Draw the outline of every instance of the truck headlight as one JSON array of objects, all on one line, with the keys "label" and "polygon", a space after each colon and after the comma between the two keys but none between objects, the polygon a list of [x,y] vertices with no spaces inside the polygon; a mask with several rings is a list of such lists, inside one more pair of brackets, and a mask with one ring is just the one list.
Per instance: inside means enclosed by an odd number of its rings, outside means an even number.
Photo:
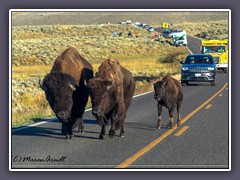
[{"label": "truck headlight", "polygon": [[182,70],[185,71],[189,70],[189,68],[187,67],[183,67]]},{"label": "truck headlight", "polygon": [[214,67],[208,67],[208,70],[212,70],[210,71],[214,70]]}]

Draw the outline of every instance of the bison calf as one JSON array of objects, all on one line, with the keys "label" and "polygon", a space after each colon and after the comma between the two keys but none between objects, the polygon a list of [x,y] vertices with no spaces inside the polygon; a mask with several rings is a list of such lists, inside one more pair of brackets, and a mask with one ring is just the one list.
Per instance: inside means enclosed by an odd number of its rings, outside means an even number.
[{"label": "bison calf", "polygon": [[183,100],[183,96],[182,87],[180,83],[180,82],[173,78],[169,75],[166,75],[162,80],[158,81],[154,84],[154,89],[155,93],[154,97],[158,102],[158,106],[157,104],[158,110],[158,115],[157,128],[160,129],[162,122],[162,106],[166,107],[168,109],[169,113],[169,121],[166,127],[171,129],[174,127],[173,116],[174,111],[177,105],[177,111],[178,115],[177,124],[179,126],[181,124],[180,113],[181,104]]},{"label": "bison calf", "polygon": [[77,49],[71,47],[66,50],[56,59],[52,69],[50,73],[45,76],[43,82],[40,82],[40,87],[45,91],[46,97],[52,109],[56,116],[62,123],[62,134],[65,134],[67,138],[72,138],[73,136],[72,130],[74,125],[78,126],[78,130],[82,132],[84,131],[83,119],[82,118],[88,100],[89,94],[88,88],[86,86],[86,82],[93,77],[93,70],[91,64],[80,55]]}]

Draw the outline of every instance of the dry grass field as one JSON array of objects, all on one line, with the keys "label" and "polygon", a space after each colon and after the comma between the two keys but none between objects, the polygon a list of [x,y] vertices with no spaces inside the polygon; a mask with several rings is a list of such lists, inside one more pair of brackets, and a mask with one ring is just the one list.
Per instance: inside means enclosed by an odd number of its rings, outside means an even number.
[{"label": "dry grass field", "polygon": [[[130,19],[142,21],[146,18],[150,23],[158,25],[155,17],[155,24],[153,18],[160,14],[149,13],[147,17],[137,14],[115,14],[115,15],[103,13],[97,16],[96,12],[90,14],[84,13],[66,14],[52,13],[52,14],[21,12],[12,14],[12,69],[12,123],[13,127],[29,124],[46,117],[53,116],[52,112],[46,100],[44,92],[40,88],[38,84],[39,79],[41,79],[50,71],[55,60],[64,50],[71,46],[77,48],[82,56],[86,58],[93,66],[95,73],[103,60],[110,58],[119,60],[121,64],[132,72],[136,80],[136,94],[154,90],[151,83],[157,78],[161,78],[166,74],[170,74],[179,79],[180,66],[179,61],[184,59],[189,52],[185,47],[175,47],[166,42],[166,39],[162,38],[160,42],[153,39],[154,32],[149,32],[143,29],[131,26],[116,24],[101,24],[105,22],[115,22]],[[207,33],[204,38],[211,37],[228,36],[226,15],[225,13],[205,15],[210,20],[199,27],[196,22],[201,19],[197,13],[191,16],[185,12],[185,19],[183,14],[175,14],[168,15],[174,20],[177,15],[183,22],[175,26],[180,26],[192,35],[203,35]],[[140,38],[128,38],[127,34],[130,30],[134,35],[137,31],[140,35]],[[113,37],[113,31],[124,33],[121,37]],[[173,63],[162,63],[171,57],[175,59]],[[64,18],[71,16],[71,25],[67,24]],[[195,19],[194,23],[190,23],[191,18],[195,17]],[[216,21],[212,20],[211,16],[215,17]],[[82,19],[82,23],[77,22]],[[91,106],[89,102],[87,108]],[[57,24],[52,23],[61,21]],[[163,15],[164,19],[167,15]],[[88,23],[83,22],[88,21]]]}]

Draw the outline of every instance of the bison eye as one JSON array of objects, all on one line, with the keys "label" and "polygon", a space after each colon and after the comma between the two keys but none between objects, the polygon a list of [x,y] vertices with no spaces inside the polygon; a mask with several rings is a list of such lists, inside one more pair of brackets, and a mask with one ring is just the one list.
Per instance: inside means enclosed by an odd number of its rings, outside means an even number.
[{"label": "bison eye", "polygon": [[107,95],[103,95],[103,98],[107,98]]}]

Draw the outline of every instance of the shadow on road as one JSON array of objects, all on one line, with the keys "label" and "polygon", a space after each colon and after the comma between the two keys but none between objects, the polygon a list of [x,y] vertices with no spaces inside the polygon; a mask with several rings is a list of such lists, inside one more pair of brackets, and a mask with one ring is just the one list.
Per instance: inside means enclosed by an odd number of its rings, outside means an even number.
[{"label": "shadow on road", "polygon": [[[12,129],[12,135],[15,136],[32,136],[45,137],[59,139],[65,139],[65,135],[61,135],[61,124],[58,119],[51,119],[45,120],[47,119],[41,119],[39,117],[37,122],[43,122],[43,124],[41,124],[34,126],[27,126],[15,128]],[[76,137],[85,138],[90,138],[92,139],[94,137],[81,136],[81,133],[78,133],[76,129],[74,129],[73,132]],[[88,119],[84,119],[84,124],[97,124],[96,120]],[[96,132],[84,131],[87,132],[83,134],[90,133],[94,133],[98,134],[98,132]]]}]

